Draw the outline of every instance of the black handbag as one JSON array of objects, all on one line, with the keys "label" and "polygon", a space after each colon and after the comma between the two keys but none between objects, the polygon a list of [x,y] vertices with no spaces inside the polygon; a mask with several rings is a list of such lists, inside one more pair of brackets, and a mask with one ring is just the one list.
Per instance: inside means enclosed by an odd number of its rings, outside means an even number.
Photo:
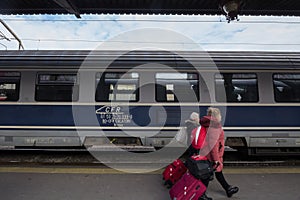
[{"label": "black handbag", "polygon": [[210,179],[208,180],[213,180],[214,174],[214,169],[212,163],[205,157],[201,156],[197,155],[199,156],[192,156],[186,160],[186,165],[191,174],[196,178],[201,180],[205,180]]}]

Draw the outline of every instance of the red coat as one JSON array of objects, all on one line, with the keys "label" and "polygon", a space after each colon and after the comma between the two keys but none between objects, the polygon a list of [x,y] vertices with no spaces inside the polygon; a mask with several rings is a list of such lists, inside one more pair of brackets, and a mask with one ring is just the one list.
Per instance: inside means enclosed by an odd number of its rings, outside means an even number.
[{"label": "red coat", "polygon": [[206,145],[200,151],[200,155],[207,156],[208,159],[213,162],[214,161],[219,161],[220,165],[217,167],[216,171],[218,172],[222,171],[223,167],[223,159],[225,143],[224,136],[224,131],[223,131],[221,123],[219,122],[214,118],[210,116],[206,116],[202,118],[201,118],[200,122],[201,126],[205,127],[207,131],[206,134]]}]

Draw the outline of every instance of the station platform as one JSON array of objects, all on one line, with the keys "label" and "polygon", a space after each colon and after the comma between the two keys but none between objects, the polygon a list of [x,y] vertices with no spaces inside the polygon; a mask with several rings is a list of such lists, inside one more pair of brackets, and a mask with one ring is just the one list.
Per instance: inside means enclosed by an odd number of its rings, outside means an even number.
[{"label": "station platform", "polygon": [[[0,177],[1,199],[8,200],[119,200],[169,200],[169,190],[163,184],[161,170],[156,171],[144,174],[132,174],[126,173],[105,167],[81,167],[59,166],[0,166]],[[296,167],[239,167],[226,167],[223,172],[228,182],[239,187],[240,191],[232,197],[230,199],[235,200],[300,200],[299,182],[300,178],[300,167]],[[210,183],[207,194],[215,200],[222,200],[229,199],[222,189],[216,179]]]}]

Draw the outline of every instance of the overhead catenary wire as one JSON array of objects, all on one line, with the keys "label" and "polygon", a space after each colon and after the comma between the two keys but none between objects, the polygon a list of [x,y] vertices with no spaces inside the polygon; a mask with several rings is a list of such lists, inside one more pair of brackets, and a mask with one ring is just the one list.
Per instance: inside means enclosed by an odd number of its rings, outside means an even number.
[{"label": "overhead catenary wire", "polygon": [[4,40],[10,41],[10,39],[6,36],[5,35],[1,30],[0,33],[0,40],[6,39]]},{"label": "overhead catenary wire", "polygon": [[[189,42],[177,42],[169,41],[171,42],[165,41],[157,41],[159,42],[151,41],[135,41],[115,40],[95,40],[75,39],[56,39],[46,38],[42,39],[42,38],[37,39],[31,38],[22,38],[23,41],[27,41],[44,42],[80,42],[93,43],[97,42],[118,43],[124,43],[143,44],[162,44],[160,43],[169,44],[193,44],[212,45],[252,45],[279,46],[296,46],[300,45],[300,43],[258,43],[252,42],[254,43],[248,42],[193,42],[195,43]],[[14,37],[9,39],[14,40]]]},{"label": "overhead catenary wire", "polygon": [[6,50],[7,50],[7,46],[1,43],[0,44],[0,45],[4,47],[5,49]]}]

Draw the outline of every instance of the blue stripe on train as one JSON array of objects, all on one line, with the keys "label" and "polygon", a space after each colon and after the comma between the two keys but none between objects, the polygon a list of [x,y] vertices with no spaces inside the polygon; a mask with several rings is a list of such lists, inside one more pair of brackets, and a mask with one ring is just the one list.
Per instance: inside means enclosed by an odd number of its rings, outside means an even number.
[{"label": "blue stripe on train", "polygon": [[[121,126],[179,126],[181,120],[183,121],[188,118],[189,114],[197,109],[196,107],[186,106],[180,108],[179,106],[167,106],[163,107],[157,106],[134,106],[126,107],[118,106],[113,108],[105,106],[88,106],[84,105],[80,106],[60,105],[1,105],[0,124],[2,126],[74,126],[75,124],[78,126],[112,126],[116,125]],[[223,112],[223,118],[225,118],[225,126],[231,127],[256,126],[273,126],[277,127],[286,126],[300,126],[300,107],[292,106],[236,106],[229,106],[226,110],[226,118],[224,115],[224,107],[220,107]],[[205,115],[207,107],[200,107],[201,112],[201,116]],[[75,121],[73,117],[74,113]]]}]

